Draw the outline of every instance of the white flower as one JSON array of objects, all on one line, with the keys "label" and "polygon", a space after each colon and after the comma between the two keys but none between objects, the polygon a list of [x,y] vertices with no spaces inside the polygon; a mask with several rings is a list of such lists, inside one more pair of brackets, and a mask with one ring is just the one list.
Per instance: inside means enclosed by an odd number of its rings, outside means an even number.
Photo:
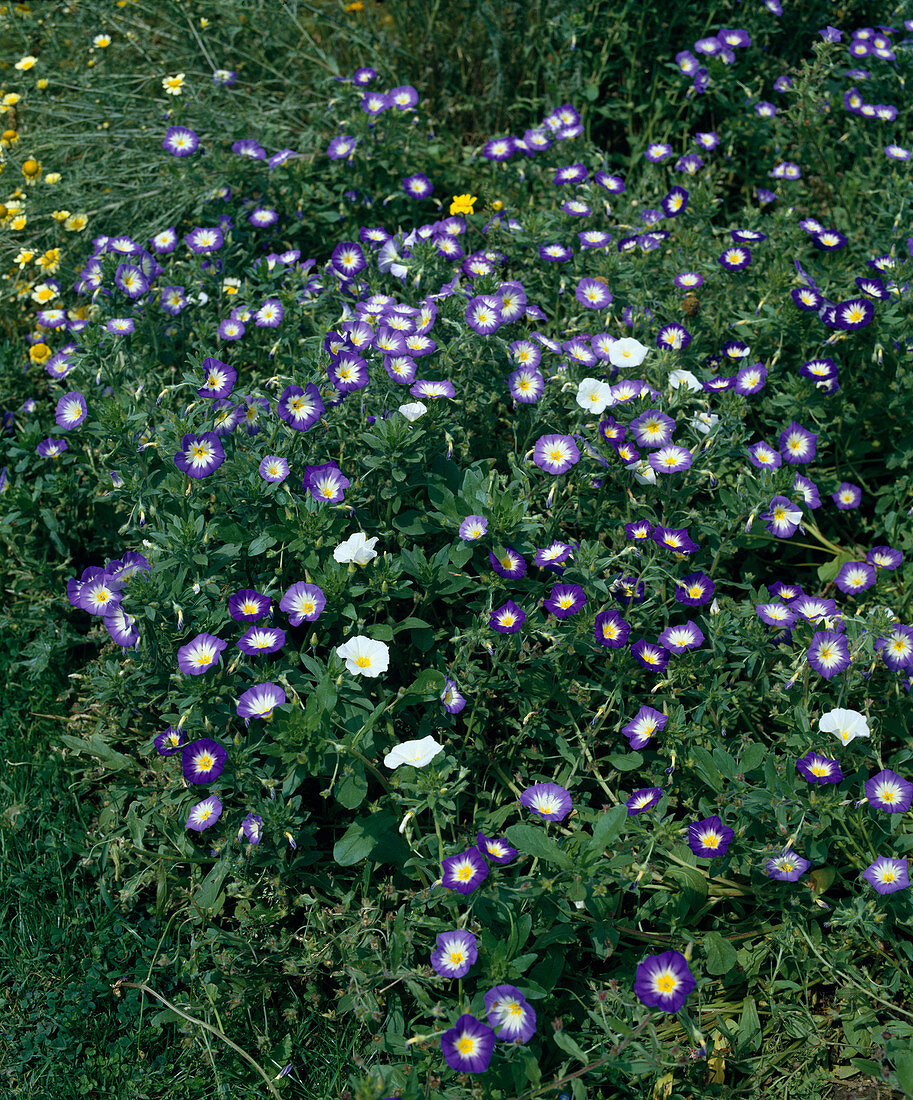
[{"label": "white flower", "polygon": [[418,401],[405,404],[399,406],[399,411],[408,421],[413,422],[425,414],[428,410],[427,406],[422,402]]},{"label": "white flower", "polygon": [[583,379],[579,384],[576,396],[577,405],[597,415],[602,413],[604,409],[614,403],[611,384],[589,377]]},{"label": "white flower", "polygon": [[410,765],[414,767],[424,767],[443,750],[443,746],[430,735],[418,740],[411,740],[395,746],[384,758],[384,764],[392,770],[404,764]]},{"label": "white flower", "polygon": [[346,661],[347,670],[354,675],[374,677],[387,670],[389,663],[389,649],[386,644],[363,635],[358,635],[336,648],[337,655]]},{"label": "white flower", "polygon": [[645,459],[640,459],[628,465],[626,468],[632,472],[636,481],[642,484],[656,484],[656,473]]},{"label": "white flower", "polygon": [[708,412],[701,412],[694,415],[691,420],[691,425],[694,429],[702,434],[707,434],[719,421],[719,416]]},{"label": "white flower", "polygon": [[693,392],[698,392],[702,390],[701,383],[692,372],[682,369],[676,369],[671,371],[668,377],[668,384],[671,389],[677,389],[683,385]]},{"label": "white flower", "polygon": [[848,744],[857,737],[870,738],[870,731],[866,718],[859,712],[852,710],[836,708],[823,715],[819,720],[818,726],[820,731],[828,733],[833,733],[844,746]]},{"label": "white flower", "polygon": [[626,337],[615,341],[609,348],[609,359],[612,364],[620,369],[638,367],[642,362],[650,349],[634,338]]},{"label": "white flower", "polygon": [[377,556],[374,546],[378,540],[376,536],[369,539],[363,532],[357,532],[339,545],[334,551],[333,557],[337,562],[344,563],[354,562],[359,565],[364,565]]}]

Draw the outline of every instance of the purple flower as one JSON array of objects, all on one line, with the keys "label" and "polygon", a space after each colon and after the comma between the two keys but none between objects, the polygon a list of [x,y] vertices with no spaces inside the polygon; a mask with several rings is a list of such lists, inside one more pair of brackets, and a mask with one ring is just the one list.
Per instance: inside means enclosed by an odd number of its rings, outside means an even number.
[{"label": "purple flower", "polygon": [[676,1013],[682,1008],[688,995],[697,986],[684,955],[676,951],[670,950],[657,955],[649,956],[637,966],[634,987],[635,995],[645,1006],[669,1013]]},{"label": "purple flower", "polygon": [[120,335],[133,333],[135,329],[135,321],[131,318],[112,318],[106,324],[105,328],[106,332]]},{"label": "purple flower", "polygon": [[670,417],[657,409],[648,409],[630,423],[630,429],[638,445],[651,448],[657,448],[665,446],[670,441],[675,428],[675,421]]},{"label": "purple flower", "polygon": [[339,160],[347,158],[353,153],[357,143],[357,139],[349,135],[341,135],[334,138],[329,142],[326,153],[329,159],[335,160]]},{"label": "purple flower", "polygon": [[192,807],[186,824],[186,828],[199,832],[215,824],[222,812],[223,807],[219,798],[215,794]]},{"label": "purple flower", "polygon": [[518,579],[524,576],[527,570],[527,563],[521,555],[510,547],[506,547],[502,554],[496,555],[493,551],[489,555],[489,560],[493,568],[498,575],[509,579]]},{"label": "purple flower", "polygon": [[672,155],[673,150],[670,144],[655,142],[649,145],[643,155],[650,163],[660,163]]},{"label": "purple flower", "polygon": [[506,864],[513,861],[519,855],[519,851],[502,838],[492,839],[479,832],[477,836],[477,847],[486,859],[495,863]]},{"label": "purple flower", "polygon": [[459,537],[465,541],[474,541],[480,538],[487,532],[488,526],[488,521],[485,517],[476,515],[469,515],[461,523],[458,531]]},{"label": "purple flower", "polygon": [[679,554],[685,554],[697,551],[701,547],[690,538],[687,529],[674,529],[657,526],[653,532],[652,539],[657,545],[665,547]]},{"label": "purple flower", "polygon": [[285,633],[282,629],[273,627],[253,626],[237,641],[237,646],[246,654],[254,656],[261,654],[277,652],[283,648],[286,638]]},{"label": "purple flower", "polygon": [[127,614],[122,607],[118,605],[107,611],[104,616],[104,625],[113,641],[122,647],[127,648],[136,645],[139,639],[139,633],[135,618]]},{"label": "purple flower", "polygon": [[205,373],[203,386],[197,390],[199,396],[209,398],[225,398],[232,392],[233,386],[238,374],[234,368],[212,357],[208,357],[203,360],[202,365]]},{"label": "purple flower", "polygon": [[756,604],[756,614],[764,623],[777,629],[790,629],[798,620],[798,615],[784,604],[780,603]]},{"label": "purple flower", "polygon": [[575,293],[575,297],[580,304],[589,309],[602,309],[612,302],[613,297],[604,282],[595,278],[584,278],[579,281]]},{"label": "purple flower", "polygon": [[437,934],[435,950],[431,953],[430,962],[437,975],[446,978],[461,978],[465,976],[478,956],[476,937],[471,932],[459,929]]},{"label": "purple flower", "polygon": [[886,666],[893,671],[898,672],[913,668],[913,628],[902,624],[894,624],[885,637],[877,639],[875,647],[880,654]]},{"label": "purple flower", "polygon": [[793,484],[793,490],[802,497],[803,502],[806,507],[810,509],[815,509],[821,506],[821,501],[818,489],[814,482],[807,478],[797,474]]},{"label": "purple flower", "polygon": [[259,844],[262,837],[262,817],[261,817],[250,812],[245,818],[238,833],[238,841],[243,836],[247,839],[250,844]]},{"label": "purple flower", "polygon": [[563,563],[567,561],[573,554],[574,549],[573,545],[555,540],[547,547],[536,550],[534,561],[537,566],[559,575],[564,571]]},{"label": "purple flower", "polygon": [[621,733],[629,739],[630,749],[638,750],[648,745],[655,734],[662,731],[665,727],[668,719],[666,715],[646,705],[642,705],[635,717],[622,728]]},{"label": "purple flower", "polygon": [[154,744],[157,751],[161,756],[166,757],[172,755],[181,749],[186,741],[186,736],[183,730],[179,729],[175,729],[169,726],[164,732],[156,736],[154,740]]},{"label": "purple flower", "polygon": [[797,180],[801,178],[801,171],[798,165],[792,162],[780,162],[773,168],[769,174],[770,178],[780,179]]},{"label": "purple flower", "polygon": [[255,686],[244,692],[239,698],[236,710],[238,716],[248,720],[252,718],[258,718],[269,719],[272,715],[273,710],[286,702],[285,692],[273,682],[266,682]]},{"label": "purple flower", "polygon": [[624,605],[644,603],[645,595],[645,583],[632,576],[622,576],[615,579],[610,585],[610,591],[617,600]]},{"label": "purple flower", "polygon": [[690,606],[700,606],[708,602],[712,599],[715,589],[713,581],[701,572],[686,576],[676,583],[675,598],[678,603]]},{"label": "purple flower", "polygon": [[523,367],[509,374],[507,381],[509,390],[514,401],[518,403],[535,403],[541,396],[544,390],[545,381],[541,373],[534,367]]},{"label": "purple flower", "polygon": [[540,258],[547,262],[567,262],[573,258],[573,250],[566,246],[556,242],[539,246],[538,253]]},{"label": "purple flower", "polygon": [[39,442],[36,448],[38,455],[42,457],[55,457],[69,448],[66,439],[56,440],[48,438]]},{"label": "purple flower", "polygon": [[862,491],[860,487],[848,482],[842,482],[835,493],[831,494],[831,498],[838,509],[843,510],[852,510],[859,507],[862,497]]},{"label": "purple flower", "polygon": [[577,183],[584,182],[588,177],[588,171],[585,165],[581,163],[564,166],[556,169],[553,178],[553,183],[557,185],[562,185],[568,183]]},{"label": "purple flower", "polygon": [[754,466],[761,469],[773,469],[779,467],[783,460],[779,452],[763,441],[751,445],[748,449],[748,460]]},{"label": "purple flower", "polygon": [[174,462],[182,472],[195,479],[201,479],[213,473],[225,461],[225,453],[217,434],[213,432],[207,432],[198,435],[186,434],[182,438],[181,449],[174,457]]},{"label": "purple flower", "polygon": [[841,302],[837,305],[834,320],[834,327],[846,331],[854,331],[870,324],[874,318],[875,308],[871,301],[861,298],[855,298]]},{"label": "purple flower", "polygon": [[187,782],[196,784],[209,782],[217,779],[222,772],[227,758],[227,750],[215,741],[204,737],[184,747],[182,751],[182,773]]},{"label": "purple flower", "polygon": [[288,385],[278,401],[278,411],[280,418],[297,431],[307,431],[318,421],[326,409],[315,384],[311,383],[304,389],[295,385]]},{"label": "purple flower", "polygon": [[690,468],[693,462],[693,456],[688,449],[680,446],[669,444],[650,454],[648,460],[650,468],[657,473],[669,474],[682,471]]},{"label": "purple flower", "polygon": [[519,631],[526,617],[526,613],[512,601],[508,600],[505,604],[490,614],[489,621],[489,627],[500,633],[514,633]]},{"label": "purple flower", "polygon": [[279,605],[280,610],[288,614],[290,625],[299,626],[304,622],[312,622],[318,619],[326,604],[326,599],[322,591],[318,586],[303,582],[297,582],[289,587],[281,598]]},{"label": "purple flower", "polygon": [[451,714],[458,714],[466,707],[466,699],[459,690],[455,682],[446,678],[444,691],[441,696],[441,701],[445,711]]},{"label": "purple flower", "polygon": [[352,483],[341,473],[335,461],[320,465],[306,466],[302,488],[310,493],[313,498],[321,502],[338,503],[344,499],[344,491]]},{"label": "purple flower", "polygon": [[543,609],[559,619],[564,619],[582,609],[587,602],[587,598],[581,586],[574,584],[557,584],[552,587],[550,595],[543,601]]},{"label": "purple flower", "polygon": [[74,391],[63,395],[57,402],[55,419],[58,426],[65,430],[71,430],[81,425],[87,415],[87,407],[85,399],[81,393]]},{"label": "purple flower", "polygon": [[862,876],[880,894],[887,894],[909,887],[909,862],[907,858],[902,859],[885,857],[879,857],[862,872]]},{"label": "purple flower", "polygon": [[465,895],[477,888],[489,875],[488,865],[476,846],[472,847],[460,854],[444,858],[442,862],[442,885],[459,893]]},{"label": "purple flower", "polygon": [[719,258],[719,262],[726,270],[735,271],[741,271],[746,269],[751,263],[751,252],[747,247],[735,245],[725,249]]},{"label": "purple flower", "polygon": [[659,349],[684,350],[692,341],[692,335],[681,325],[674,321],[663,326],[657,333],[656,344]]},{"label": "purple flower", "polygon": [[267,228],[277,223],[279,219],[278,212],[271,208],[258,206],[252,210],[247,219],[250,224],[258,228]]},{"label": "purple flower", "polygon": [[414,396],[434,399],[455,397],[456,391],[454,385],[448,380],[434,380],[422,379],[414,382],[410,387],[409,392]]},{"label": "purple flower", "polygon": [[209,228],[197,227],[184,236],[184,240],[191,251],[197,254],[204,254],[219,250],[223,244],[223,235],[221,230],[216,227]]},{"label": "purple flower", "polygon": [[794,534],[801,520],[802,514],[800,509],[787,498],[779,495],[772,498],[769,509],[766,513],[761,513],[761,518],[769,532],[779,538],[789,538]]},{"label": "purple flower", "polygon": [[120,264],[115,271],[114,280],[116,286],[128,297],[132,299],[138,298],[149,289],[149,283],[138,266],[133,264]]},{"label": "purple flower", "polygon": [[496,331],[502,325],[501,306],[500,299],[491,295],[481,295],[471,299],[466,308],[465,317],[468,324],[476,333],[486,336]]},{"label": "purple flower", "polygon": [[598,613],[595,619],[594,633],[596,642],[600,645],[611,648],[620,648],[625,645],[630,634],[631,626],[623,619],[618,611],[611,610]]},{"label": "purple flower", "polygon": [[815,784],[835,784],[840,782],[844,777],[838,762],[819,755],[813,751],[809,751],[804,757],[797,759],[796,764],[797,771],[809,782]]},{"label": "purple flower", "polygon": [[568,790],[558,784],[547,782],[541,782],[533,785],[525,789],[520,796],[519,803],[547,821],[561,821],[570,814],[573,806],[571,795]]},{"label": "purple flower", "polygon": [[168,128],[162,144],[164,150],[178,157],[185,157],[193,154],[199,148],[199,139],[197,134],[191,129],[181,126],[173,126]]},{"label": "purple flower", "polygon": [[241,590],[229,597],[228,604],[229,613],[232,619],[239,622],[254,623],[268,614],[271,604],[270,598],[250,588]]},{"label": "purple flower", "polygon": [[681,625],[668,627],[659,635],[658,642],[671,653],[680,653],[701,646],[705,640],[702,632],[695,623],[689,621]]},{"label": "purple flower", "polygon": [[629,648],[632,655],[644,668],[654,672],[662,672],[667,667],[670,655],[668,650],[658,644],[648,642],[644,639],[640,639]]},{"label": "purple flower", "polygon": [[460,1015],[453,1028],[446,1030],[441,1039],[441,1048],[446,1062],[454,1070],[464,1073],[483,1073],[490,1063],[495,1043],[495,1034],[493,1030],[469,1014]]},{"label": "purple flower", "polygon": [[842,31],[828,24],[826,27],[818,31],[823,40],[828,43],[837,43],[842,41]]},{"label": "purple flower", "polygon": [[419,172],[410,176],[403,178],[402,184],[406,194],[415,199],[424,199],[428,197],[433,193],[434,187],[430,180],[424,175]]},{"label": "purple flower", "polygon": [[837,251],[847,246],[848,239],[845,235],[835,230],[823,230],[812,235],[812,243],[819,251]]},{"label": "purple flower", "polygon": [[520,990],[507,983],[494,987],[484,994],[484,999],[487,1016],[495,1031],[498,1040],[513,1043],[526,1043],[536,1031],[536,1013],[527,1002]]},{"label": "purple flower", "polygon": [[650,809],[657,804],[662,795],[662,789],[657,787],[643,788],[636,791],[626,800],[625,804],[627,808],[628,816],[633,816]]},{"label": "purple flower", "polygon": [[221,652],[226,648],[227,642],[207,633],[200,633],[190,642],[179,648],[177,652],[178,666],[181,672],[188,675],[200,675],[218,664]]},{"label": "purple flower", "polygon": [[392,89],[389,93],[389,97],[393,105],[399,110],[405,110],[414,107],[418,101],[418,92],[413,86],[400,86]]},{"label": "purple flower", "polygon": [[734,836],[734,830],[724,825],[719,817],[713,816],[691,824],[688,830],[688,845],[695,855],[702,858],[713,858],[725,855]]},{"label": "purple flower", "polygon": [[286,459],[280,456],[266,456],[261,461],[258,467],[258,471],[260,475],[265,481],[273,483],[281,483],[289,474],[290,470],[289,465]]},{"label": "purple flower", "polygon": [[850,665],[850,656],[848,643],[843,634],[830,631],[818,631],[814,635],[807,654],[807,660],[811,667],[826,679],[830,679],[837,674],[845,670]]},{"label": "purple flower", "polygon": [[785,462],[789,464],[800,464],[810,462],[815,457],[816,449],[817,435],[809,431],[794,421],[780,434],[778,442],[780,452]]},{"label": "purple flower", "polygon": [[913,800],[913,784],[896,773],[888,769],[884,769],[865,782],[865,794],[871,806],[889,813],[907,812]]},{"label": "purple flower", "polygon": [[558,475],[566,472],[580,460],[580,453],[572,436],[566,435],[550,434],[540,436],[534,447],[533,460],[538,467],[547,473]]},{"label": "purple flower", "polygon": [[766,872],[770,878],[780,881],[794,882],[798,880],[811,864],[806,860],[792,851],[788,850],[779,856],[771,858],[765,865]]},{"label": "purple flower", "polygon": [[840,569],[834,582],[841,591],[848,594],[854,594],[865,590],[872,586],[876,583],[876,568],[867,562],[855,561],[845,563]]}]

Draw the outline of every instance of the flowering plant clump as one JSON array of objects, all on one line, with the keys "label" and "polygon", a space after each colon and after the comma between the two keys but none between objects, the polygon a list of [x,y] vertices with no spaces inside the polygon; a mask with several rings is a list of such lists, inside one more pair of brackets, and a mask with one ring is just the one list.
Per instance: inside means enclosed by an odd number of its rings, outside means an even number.
[{"label": "flowering plant clump", "polygon": [[[575,103],[511,106],[512,133],[484,132],[470,152],[428,113],[417,77],[359,63],[333,79],[325,116],[313,132],[245,112],[248,54],[200,81],[198,60],[178,55],[150,80],[158,114],[149,165],[175,188],[163,215],[98,208],[90,236],[28,241],[14,223],[41,204],[40,162],[1,139],[26,191],[4,203],[0,231],[16,242],[13,300],[24,331],[0,433],[0,527],[19,591],[36,601],[16,560],[40,561],[72,647],[99,652],[72,688],[98,728],[61,734],[84,791],[104,793],[84,858],[121,909],[156,912],[207,946],[206,993],[241,1037],[244,998],[254,990],[277,1020],[297,1020],[305,1002],[325,1019],[353,1018],[358,1047],[345,1087],[374,1100],[492,1096],[675,1094],[689,1097],[862,1066],[907,1089],[911,938],[909,879],[913,769],[908,735],[913,664],[910,307],[913,243],[902,227],[908,138],[894,107],[913,72],[913,23],[803,40],[772,0],[733,25],[672,44],[657,65],[680,120],[609,143],[598,75]],[[108,65],[122,46],[114,33],[92,47]],[[566,10],[560,20],[569,40],[590,15]],[[43,62],[28,54],[14,70],[22,81]],[[272,1060],[297,1065],[290,1038]]]}]

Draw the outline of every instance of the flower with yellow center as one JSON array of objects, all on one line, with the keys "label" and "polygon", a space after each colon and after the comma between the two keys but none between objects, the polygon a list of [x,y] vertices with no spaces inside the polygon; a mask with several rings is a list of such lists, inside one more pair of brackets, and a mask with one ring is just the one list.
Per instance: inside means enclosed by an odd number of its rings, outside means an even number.
[{"label": "flower with yellow center", "polygon": [[57,248],[52,248],[44,253],[37,261],[39,267],[45,272],[50,274],[58,269],[60,261],[60,250]]},{"label": "flower with yellow center", "polygon": [[474,204],[478,201],[477,197],[467,193],[454,196],[449,209],[450,216],[461,214],[474,214]]},{"label": "flower with yellow center", "polygon": [[15,258],[15,261],[21,270],[34,259],[34,251],[27,249],[21,249]]},{"label": "flower with yellow center", "polygon": [[31,361],[36,364],[41,364],[47,361],[50,357],[52,353],[50,347],[42,342],[40,342],[31,346],[29,350],[29,356]]},{"label": "flower with yellow center", "polygon": [[162,85],[166,95],[177,96],[181,94],[185,79],[184,73],[179,73],[171,77],[166,77],[162,79]]},{"label": "flower with yellow center", "polygon": [[28,158],[23,163],[21,167],[21,171],[27,182],[34,182],[41,173],[41,166],[39,162],[33,158]]},{"label": "flower with yellow center", "polygon": [[21,231],[26,227],[27,221],[27,215],[21,214],[11,219],[10,228],[16,231]]},{"label": "flower with yellow center", "polygon": [[56,210],[51,212],[51,217],[59,222],[65,222],[70,216],[70,210]]},{"label": "flower with yellow center", "polygon": [[49,85],[49,80],[46,78],[41,78],[36,82],[36,86],[38,90],[46,90]]},{"label": "flower with yellow center", "polygon": [[0,105],[5,108],[8,108],[16,105],[20,101],[20,97],[18,93],[7,93],[0,101]]},{"label": "flower with yellow center", "polygon": [[88,222],[87,214],[81,213],[75,215],[71,215],[64,224],[64,228],[69,231],[73,231],[77,232],[83,230],[86,226]]},{"label": "flower with yellow center", "polygon": [[28,71],[36,64],[37,58],[31,55],[28,55],[23,57],[15,63],[14,68],[20,71]]},{"label": "flower with yellow center", "polygon": [[19,140],[19,136],[16,130],[12,129],[7,129],[0,134],[0,146],[7,148],[11,147],[16,142]]},{"label": "flower with yellow center", "polygon": [[94,36],[93,41],[93,45],[98,48],[105,49],[110,45],[111,39],[109,35],[105,34]]},{"label": "flower with yellow center", "polygon": [[44,178],[44,182],[50,185],[58,184],[62,178],[60,172],[53,172],[51,173],[47,173]]}]

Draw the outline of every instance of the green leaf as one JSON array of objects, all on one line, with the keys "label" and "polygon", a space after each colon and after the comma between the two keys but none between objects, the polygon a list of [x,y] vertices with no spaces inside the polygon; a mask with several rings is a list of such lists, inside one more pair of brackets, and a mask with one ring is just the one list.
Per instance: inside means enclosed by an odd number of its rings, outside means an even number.
[{"label": "green leaf", "polygon": [[558,844],[554,839],[546,834],[543,827],[525,823],[517,823],[506,829],[506,836],[509,842],[520,851],[548,863],[552,863],[564,868],[572,867],[571,857]]},{"label": "green leaf", "polygon": [[587,840],[587,848],[592,852],[600,854],[618,837],[627,818],[627,808],[623,804],[612,808],[603,814],[594,825],[592,837]]},{"label": "green leaf", "polygon": [[761,1026],[754,998],[748,996],[743,1003],[743,1007],[738,1026],[738,1040],[740,1049],[745,1049],[753,1051],[760,1049],[762,1038]]},{"label": "green leaf", "polygon": [[340,867],[352,866],[360,862],[370,854],[374,847],[375,839],[365,831],[363,822],[357,821],[351,824],[343,835],[335,844],[333,850],[333,858]]},{"label": "green leaf", "polygon": [[913,1053],[907,1052],[897,1054],[895,1062],[895,1073],[900,1087],[904,1092],[906,1097],[913,1097]]},{"label": "green leaf", "polygon": [[93,756],[106,766],[112,770],[118,771],[134,765],[134,761],[130,758],[111,748],[98,734],[94,734],[84,739],[69,735],[63,734],[60,739],[78,754],[87,754]]},{"label": "green leaf", "polygon": [[368,785],[361,762],[351,765],[352,769],[350,773],[343,776],[333,789],[333,794],[336,800],[347,809],[355,809],[361,804],[367,793]]},{"label": "green leaf", "polygon": [[632,751],[624,754],[620,753],[613,754],[608,757],[608,761],[614,769],[620,772],[625,772],[633,770],[641,766],[644,760],[643,756],[638,751]]},{"label": "green leaf", "polygon": [[426,669],[419,673],[413,681],[405,690],[406,695],[418,695],[430,700],[440,696],[445,689],[446,679],[443,673],[430,669]]},{"label": "green leaf", "polygon": [[562,1030],[557,1030],[553,1032],[554,1041],[559,1048],[579,1061],[583,1064],[587,1064],[587,1056],[575,1040],[566,1032]]},{"label": "green leaf", "polygon": [[276,539],[269,535],[263,534],[254,539],[248,546],[248,554],[251,556],[258,556],[276,544]]},{"label": "green leaf", "polygon": [[220,888],[229,868],[226,860],[220,860],[210,870],[193,895],[193,901],[201,910],[209,910],[216,907],[218,900]]},{"label": "green leaf", "polygon": [[718,932],[712,931],[705,934],[703,938],[703,944],[706,955],[705,968],[710,975],[722,975],[727,973],[735,967],[737,959],[736,951],[729,942]]}]

